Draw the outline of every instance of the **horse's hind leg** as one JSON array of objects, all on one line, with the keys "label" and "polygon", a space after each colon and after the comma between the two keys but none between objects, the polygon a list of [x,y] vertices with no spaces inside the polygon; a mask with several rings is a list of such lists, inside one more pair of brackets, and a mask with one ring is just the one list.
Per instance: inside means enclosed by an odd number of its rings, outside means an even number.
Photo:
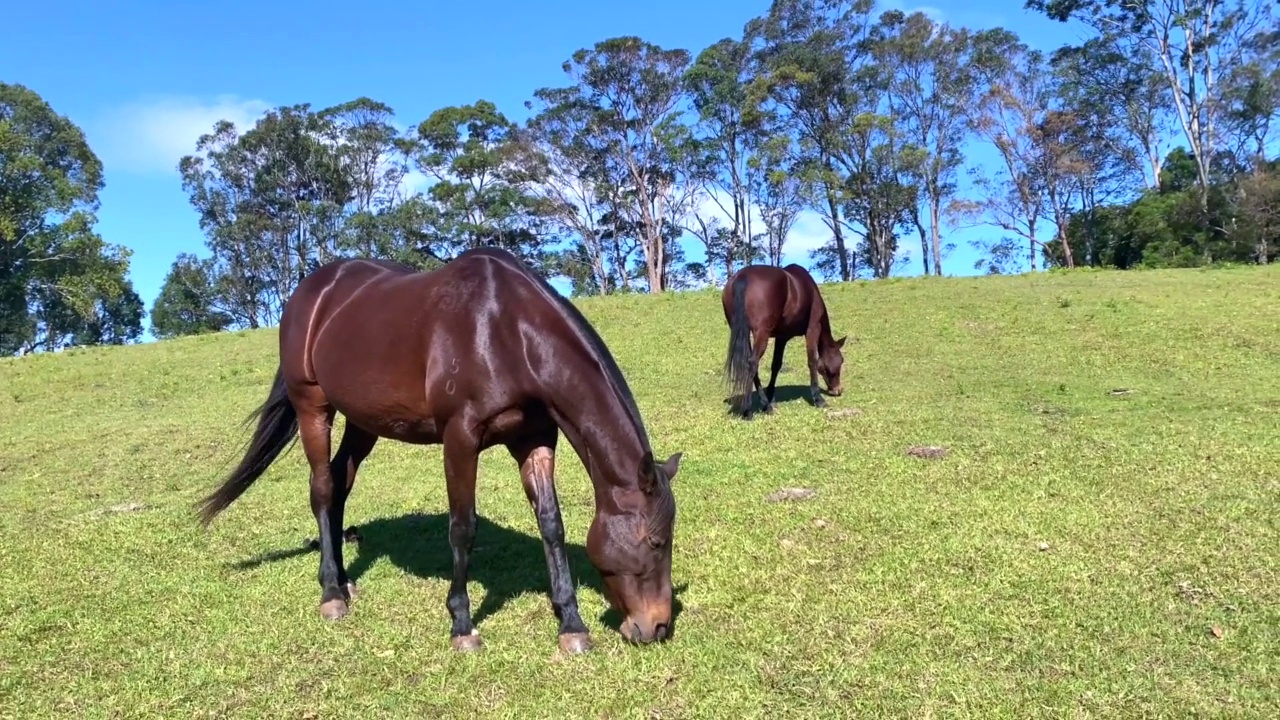
[{"label": "horse's hind leg", "polygon": [[[753,355],[751,365],[753,376],[754,393],[759,395],[765,411],[769,412],[770,399],[765,393],[759,374],[760,362],[764,355],[769,339],[768,330],[757,330],[753,335]],[[745,401],[746,411],[744,415],[744,419],[751,419],[753,414],[754,398],[749,394]]]},{"label": "horse's hind leg", "polygon": [[328,520],[334,563],[337,569],[339,586],[343,588],[348,602],[354,599],[357,589],[354,583],[347,576],[343,556],[343,535],[345,503],[351,493],[359,466],[369,455],[377,440],[377,436],[352,425],[348,419],[337,453],[330,464],[330,473],[333,485],[332,499],[328,508]]},{"label": "horse's hind leg", "polygon": [[[310,485],[310,505],[317,522],[321,557],[318,578],[321,588],[320,614],[324,619],[335,620],[344,617],[348,612],[347,597],[342,583],[337,557],[342,540],[342,527],[332,525],[332,510],[337,492],[330,464],[331,433],[334,410],[327,402],[319,388],[313,385],[305,387],[297,401],[299,432],[305,454],[311,470]],[[341,496],[345,500],[346,485],[344,481]]]},{"label": "horse's hind leg", "polygon": [[782,366],[784,350],[789,338],[779,337],[774,338],[774,349],[771,367],[771,373],[769,382],[764,395],[764,412],[771,414],[775,411],[774,402],[777,378]]},{"label": "horse's hind leg", "polygon": [[520,467],[522,484],[537,521],[543,541],[550,582],[550,598],[553,610],[560,622],[559,643],[561,650],[570,653],[587,652],[591,647],[589,631],[581,618],[565,545],[564,528],[554,481],[554,454],[557,436],[554,429],[544,437],[509,445],[508,449]]}]

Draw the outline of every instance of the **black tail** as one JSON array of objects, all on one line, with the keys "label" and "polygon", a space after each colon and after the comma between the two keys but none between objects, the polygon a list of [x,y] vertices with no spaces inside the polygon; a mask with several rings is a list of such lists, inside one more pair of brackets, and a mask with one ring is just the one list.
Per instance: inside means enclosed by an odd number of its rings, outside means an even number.
[{"label": "black tail", "polygon": [[724,373],[736,403],[741,402],[736,407],[738,412],[743,412],[751,406],[754,374],[751,366],[754,355],[751,345],[750,332],[746,314],[745,297],[748,280],[742,274],[734,279],[732,289],[732,306],[729,322],[730,329],[728,349],[724,367]]},{"label": "black tail", "polygon": [[227,507],[246,491],[249,487],[296,438],[298,425],[296,413],[288,397],[280,368],[278,368],[268,397],[264,403],[246,418],[245,424],[257,417],[258,424],[240,464],[227,478],[219,488],[200,502],[198,506],[202,525],[207,526],[215,516]]}]

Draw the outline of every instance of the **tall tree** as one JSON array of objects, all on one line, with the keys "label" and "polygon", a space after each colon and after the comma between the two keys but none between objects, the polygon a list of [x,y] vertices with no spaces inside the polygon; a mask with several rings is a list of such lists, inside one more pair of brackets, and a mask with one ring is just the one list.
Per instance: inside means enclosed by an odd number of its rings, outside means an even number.
[{"label": "tall tree", "polygon": [[785,244],[789,233],[805,206],[804,185],[800,177],[792,137],[784,131],[763,130],[754,135],[753,150],[750,160],[754,171],[751,175],[753,196],[759,209],[763,225],[764,249],[768,263],[781,267]]},{"label": "tall tree", "polygon": [[1280,22],[1273,27],[1261,30],[1248,40],[1242,60],[1225,79],[1225,125],[1235,156],[1251,158],[1255,170],[1266,161],[1267,150],[1280,125]]},{"label": "tall tree", "polygon": [[1238,232],[1247,242],[1251,242],[1254,248],[1254,259],[1260,264],[1268,264],[1280,249],[1280,160],[1267,163],[1257,160],[1254,170],[1239,179],[1237,201],[1241,222]]},{"label": "tall tree", "polygon": [[673,165],[673,144],[681,137],[678,128],[682,115],[681,102],[685,98],[683,76],[690,62],[690,53],[682,49],[665,49],[631,35],[603,40],[589,49],[579,49],[562,67],[574,82],[575,100],[594,110],[589,130],[597,136],[597,147],[603,148],[607,177],[619,179],[624,185],[613,190],[629,200],[614,206],[614,212],[629,215],[638,231],[649,292],[662,292],[667,264],[668,226],[686,189],[678,184]]},{"label": "tall tree", "polygon": [[574,294],[608,294],[629,287],[628,254],[618,248],[618,232],[611,231],[609,220],[619,217],[613,211],[621,180],[609,174],[614,168],[606,159],[620,150],[611,146],[612,139],[594,131],[597,109],[587,101],[576,87],[539,89],[525,106],[534,111],[521,137],[522,162],[537,169],[536,174],[541,180],[530,189],[545,203],[549,219],[564,233],[571,237],[572,245],[558,253],[556,272],[571,279]]},{"label": "tall tree", "polygon": [[1064,46],[1053,52],[1050,60],[1064,103],[1089,125],[1098,142],[1098,149],[1129,171],[1126,175],[1140,180],[1145,188],[1157,187],[1173,118],[1170,87],[1159,69],[1159,60],[1146,47],[1130,45],[1110,32],[1093,38],[1078,46]]},{"label": "tall tree", "polygon": [[130,250],[106,243],[93,229],[100,191],[103,186],[102,166],[79,128],[26,86],[0,82],[0,352],[6,355],[57,349],[72,344],[116,343],[136,339],[142,330],[140,304],[127,276]]},{"label": "tall tree", "polygon": [[343,223],[354,185],[343,170],[338,130],[325,114],[313,112],[307,103],[270,110],[242,136],[231,122],[221,121],[197,141],[196,154],[181,159],[179,170],[206,239],[223,304],[238,325],[254,328],[274,324],[297,283],[317,265],[340,255]]},{"label": "tall tree", "polygon": [[[372,257],[388,257],[415,264],[415,248],[405,247],[404,232],[412,230],[413,214],[399,210],[410,198],[410,189],[406,187],[411,165],[412,140],[400,136],[393,121],[394,113],[391,107],[366,97],[359,98],[321,111],[320,116],[334,127],[328,133],[336,137],[337,161],[349,183],[350,197],[344,213],[338,244],[343,252]],[[411,227],[401,227],[407,221]]]},{"label": "tall tree", "polygon": [[431,201],[432,255],[443,262],[469,247],[503,246],[535,267],[544,268],[548,261],[548,207],[531,189],[540,179],[533,174],[539,168],[521,163],[523,152],[516,126],[489,101],[481,100],[471,105],[448,107],[435,111],[417,127],[416,166],[435,181],[426,193]]},{"label": "tall tree", "polygon": [[232,316],[218,308],[219,298],[215,278],[211,271],[211,261],[203,261],[188,253],[182,253],[175,260],[164,280],[151,312],[151,333],[157,338],[162,339],[180,336],[222,331],[233,324]]},{"label": "tall tree", "polygon": [[1261,31],[1271,29],[1272,3],[1249,0],[1026,0],[1025,6],[1062,22],[1074,19],[1094,28],[1102,35],[1118,39],[1157,58],[1171,94],[1178,121],[1196,164],[1202,209],[1207,210],[1214,161],[1222,147],[1223,113],[1226,107],[1222,78],[1231,76],[1246,58],[1250,42]]},{"label": "tall tree", "polygon": [[957,189],[959,171],[964,161],[962,146],[970,134],[965,112],[976,101],[978,92],[977,76],[971,65],[971,36],[970,31],[937,24],[920,11],[907,15],[898,10],[882,14],[876,29],[876,54],[892,74],[888,86],[889,97],[900,120],[903,136],[922,152],[918,166],[920,198],[924,207],[923,217],[917,204],[910,209],[911,219],[921,238],[924,273],[942,275],[943,253],[940,230],[944,211]]},{"label": "tall tree", "polygon": [[693,229],[707,248],[708,260],[718,260],[723,263],[726,279],[732,274],[737,262],[748,262],[759,254],[755,247],[756,233],[752,226],[752,191],[756,184],[754,176],[756,169],[751,162],[753,135],[744,118],[749,111],[747,89],[752,79],[753,64],[750,44],[726,37],[701,52],[686,74],[685,81],[694,108],[698,114],[702,145],[708,152],[708,169],[709,198],[728,221],[728,227],[722,227],[715,215],[695,214],[697,228]]},{"label": "tall tree", "polygon": [[[997,150],[1001,165],[1000,170],[992,176],[973,168],[975,184],[983,195],[979,200],[955,203],[969,215],[983,215],[992,224],[1023,239],[1026,243],[1030,268],[1034,271],[1037,266],[1037,253],[1043,251],[1049,238],[1044,237],[1043,220],[1053,218],[1056,206],[1052,200],[1065,203],[1069,189],[1059,169],[1059,156],[1067,151],[1055,144],[1055,134],[1061,127],[1060,117],[1051,107],[1053,97],[1043,55],[1020,42],[1012,34],[1002,31],[980,38],[980,71],[984,81],[984,91],[971,111],[970,120],[975,133]],[[1064,253],[1068,266],[1073,262],[1068,243]]]},{"label": "tall tree", "polygon": [[859,252],[875,278],[888,277],[898,263],[898,241],[901,231],[910,221],[914,209],[918,207],[917,188],[912,181],[913,176],[918,176],[924,154],[913,145],[903,142],[891,115],[870,112],[858,115],[845,138],[844,151],[838,156],[847,174],[844,208],[847,219],[862,228],[863,239],[859,246]]},{"label": "tall tree", "polygon": [[841,160],[847,150],[845,142],[855,117],[865,110],[855,85],[855,77],[868,60],[867,37],[874,0],[774,0],[767,14],[746,24],[745,37],[752,43],[758,68],[749,90],[756,111],[747,118],[749,122],[772,115],[785,119],[805,159],[798,166],[815,202],[814,207],[832,232],[831,247],[818,253],[837,268],[841,280],[852,279],[855,268],[845,235],[845,223],[841,209],[848,189]]}]

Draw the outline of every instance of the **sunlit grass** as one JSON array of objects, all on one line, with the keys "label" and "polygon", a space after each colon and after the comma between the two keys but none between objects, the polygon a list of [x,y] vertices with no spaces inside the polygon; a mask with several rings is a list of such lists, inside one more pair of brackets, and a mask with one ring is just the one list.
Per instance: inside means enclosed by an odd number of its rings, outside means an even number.
[{"label": "sunlit grass", "polygon": [[[500,447],[483,456],[471,598],[487,646],[479,655],[459,656],[449,650],[445,596],[449,566],[440,450],[382,441],[362,470],[347,515],[365,539],[345,551],[363,591],[346,621],[326,625],[318,619],[317,555],[301,549],[316,530],[308,508],[305,463],[296,447],[205,533],[189,510],[235,460],[247,436],[239,423],[264,397],[276,363],[274,330],[0,361],[0,566],[6,579],[0,627],[0,716],[7,717],[937,717],[1280,717],[1280,345],[1280,269],[1237,270],[1059,274],[1004,278],[916,279],[825,287],[837,335],[849,334],[844,393],[826,413],[810,407],[795,387],[808,382],[800,343],[789,348],[778,413],[745,423],[728,418],[719,373],[727,336],[716,292],[582,301],[632,384],[658,456],[682,452],[674,573],[683,607],[673,643],[633,649],[607,631],[595,573],[580,550],[591,515],[590,483],[568,444],[561,442],[558,480],[583,612],[596,637],[596,651],[579,659],[558,656],[541,545],[512,461]],[[813,499],[774,503],[764,499],[782,486],[813,488]],[[940,461],[907,456],[913,444],[948,448]]]}]

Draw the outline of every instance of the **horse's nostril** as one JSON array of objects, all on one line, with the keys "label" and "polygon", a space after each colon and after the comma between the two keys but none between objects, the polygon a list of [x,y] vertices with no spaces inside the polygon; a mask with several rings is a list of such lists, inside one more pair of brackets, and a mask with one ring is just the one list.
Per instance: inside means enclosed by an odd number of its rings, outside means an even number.
[{"label": "horse's nostril", "polygon": [[669,632],[668,624],[663,623],[656,626],[655,631],[655,636],[657,640],[662,641],[667,639]]}]

